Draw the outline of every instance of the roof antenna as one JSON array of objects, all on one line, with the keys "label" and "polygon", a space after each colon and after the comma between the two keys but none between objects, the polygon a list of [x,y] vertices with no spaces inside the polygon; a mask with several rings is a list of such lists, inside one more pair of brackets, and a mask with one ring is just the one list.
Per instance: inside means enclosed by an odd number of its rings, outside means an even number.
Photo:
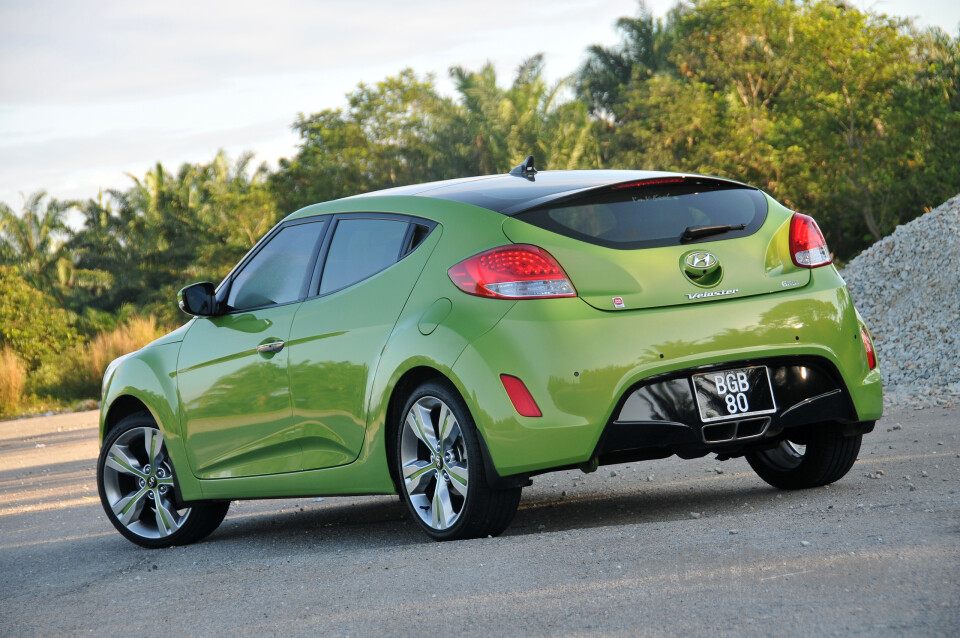
[{"label": "roof antenna", "polygon": [[534,176],[537,172],[537,171],[534,165],[534,155],[529,155],[521,164],[513,168],[508,174],[521,177],[534,181]]}]

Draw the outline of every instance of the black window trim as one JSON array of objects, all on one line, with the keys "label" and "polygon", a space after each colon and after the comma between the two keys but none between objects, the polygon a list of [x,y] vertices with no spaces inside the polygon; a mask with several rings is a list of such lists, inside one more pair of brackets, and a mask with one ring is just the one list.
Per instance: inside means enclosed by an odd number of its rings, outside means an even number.
[{"label": "black window trim", "polygon": [[[332,213],[330,224],[325,231],[319,256],[314,266],[314,273],[310,280],[306,295],[302,301],[324,297],[344,290],[370,278],[390,268],[415,252],[418,247],[423,244],[438,224],[437,222],[407,214],[370,212]],[[327,256],[339,221],[344,219],[357,219],[390,220],[407,222],[408,226],[396,260],[383,268],[345,286],[320,294],[319,289]],[[416,225],[426,226],[429,230],[418,246],[408,250],[408,246]]]},{"label": "black window trim", "polygon": [[270,304],[240,309],[227,309],[226,302],[235,278],[262,250],[273,238],[283,230],[290,227],[312,223],[323,223],[324,225],[316,242],[306,268],[307,273],[315,269],[320,250],[331,228],[333,215],[326,214],[295,219],[280,223],[258,241],[254,246],[234,267],[223,280],[216,290],[216,296],[218,311],[217,316],[224,316],[238,314],[283,306],[303,301],[311,278],[305,275],[301,284],[298,298],[287,302]]}]

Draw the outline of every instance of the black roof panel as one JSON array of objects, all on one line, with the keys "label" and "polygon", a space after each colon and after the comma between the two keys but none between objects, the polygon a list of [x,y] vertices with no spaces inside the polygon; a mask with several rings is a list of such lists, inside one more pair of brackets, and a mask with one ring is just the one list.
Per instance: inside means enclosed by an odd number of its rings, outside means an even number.
[{"label": "black roof panel", "polygon": [[509,215],[515,214],[544,203],[582,191],[633,181],[685,175],[681,173],[631,170],[573,170],[569,171],[540,171],[530,178],[506,174],[458,179],[406,186],[363,194],[357,197],[393,196],[398,195],[429,197],[471,204]]}]

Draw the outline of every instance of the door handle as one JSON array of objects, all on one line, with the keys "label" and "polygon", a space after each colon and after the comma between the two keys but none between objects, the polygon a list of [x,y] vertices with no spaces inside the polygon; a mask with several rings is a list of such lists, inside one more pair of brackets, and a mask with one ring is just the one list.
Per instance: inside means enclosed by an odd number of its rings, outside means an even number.
[{"label": "door handle", "polygon": [[280,341],[257,345],[257,349],[258,353],[262,354],[269,353],[274,353],[278,352],[282,350],[286,342]]}]

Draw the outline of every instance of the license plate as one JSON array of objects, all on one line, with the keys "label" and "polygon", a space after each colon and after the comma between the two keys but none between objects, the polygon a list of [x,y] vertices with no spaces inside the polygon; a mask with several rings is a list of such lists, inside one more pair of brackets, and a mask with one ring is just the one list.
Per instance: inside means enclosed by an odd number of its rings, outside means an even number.
[{"label": "license plate", "polygon": [[704,423],[777,412],[768,370],[766,366],[752,366],[748,367],[692,375],[696,398],[701,419]]}]

